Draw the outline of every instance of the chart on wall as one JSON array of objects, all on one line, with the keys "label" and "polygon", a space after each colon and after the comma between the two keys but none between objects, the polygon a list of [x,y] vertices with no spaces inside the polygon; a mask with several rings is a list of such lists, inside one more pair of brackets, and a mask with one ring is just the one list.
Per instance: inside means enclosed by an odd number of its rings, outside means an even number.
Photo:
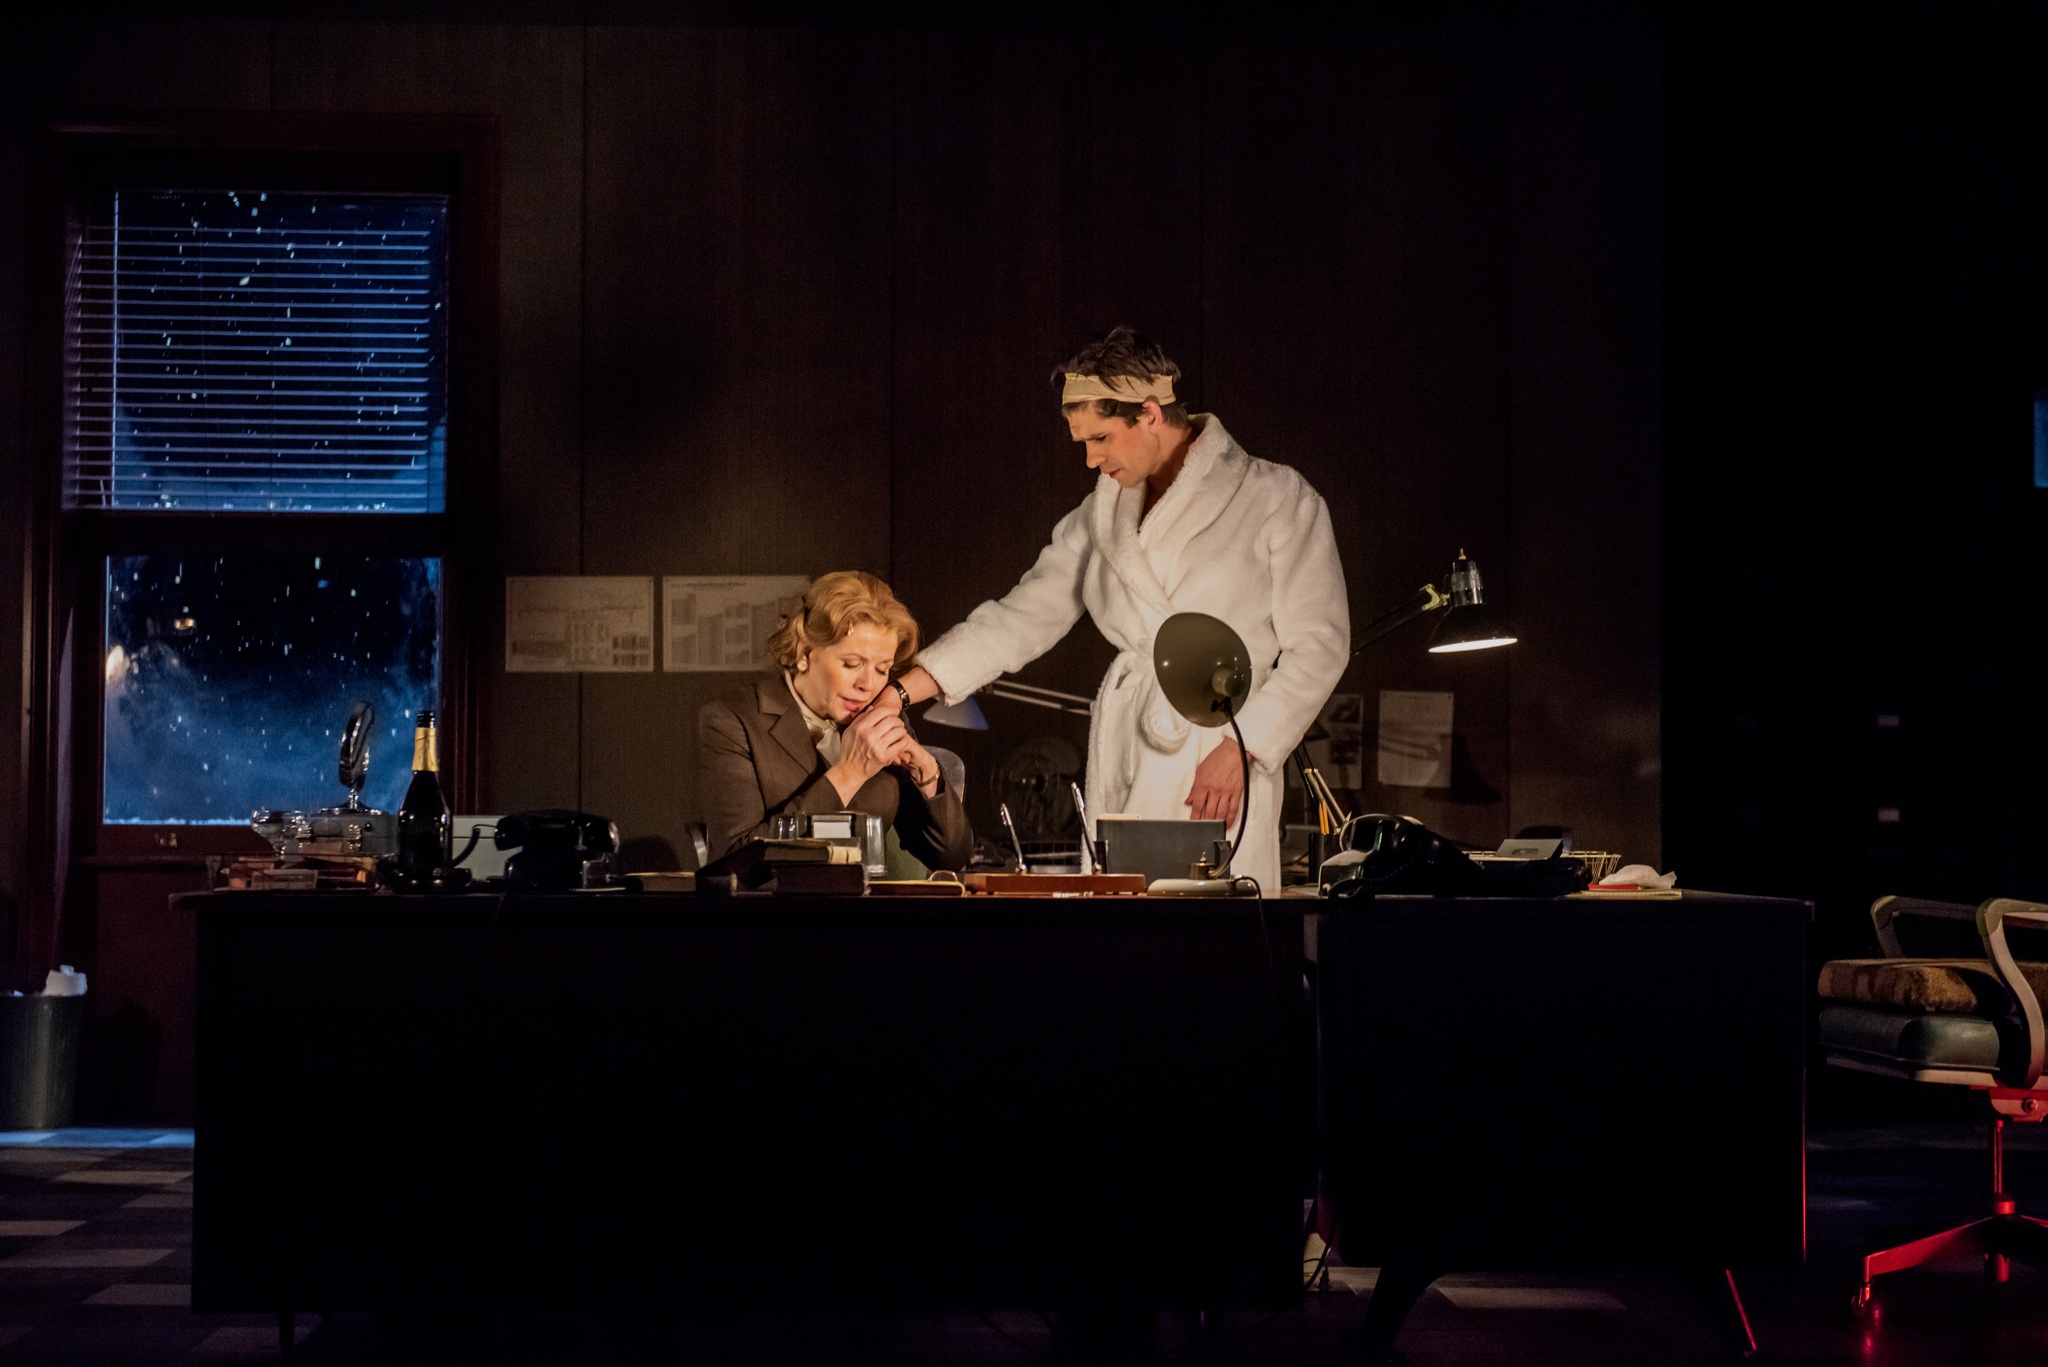
[{"label": "chart on wall", "polygon": [[510,672],[653,672],[653,578],[624,576],[538,576],[506,578],[506,669]]},{"label": "chart on wall", "polygon": [[767,665],[769,637],[810,583],[805,576],[663,577],[664,672],[735,672],[760,670]]}]

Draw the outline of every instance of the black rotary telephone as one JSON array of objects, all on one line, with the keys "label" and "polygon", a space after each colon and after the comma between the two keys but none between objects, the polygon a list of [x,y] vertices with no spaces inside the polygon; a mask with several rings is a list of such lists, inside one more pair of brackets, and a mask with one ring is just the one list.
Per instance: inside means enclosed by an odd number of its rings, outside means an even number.
[{"label": "black rotary telephone", "polygon": [[1460,892],[1478,870],[1458,847],[1411,817],[1368,813],[1348,823],[1344,832],[1344,849],[1323,863],[1322,880],[1327,896],[1341,901],[1379,894]]},{"label": "black rotary telephone", "polygon": [[1451,840],[1434,832],[1412,817],[1373,814],[1358,817],[1346,826],[1345,850],[1325,861],[1322,874],[1323,891],[1333,900],[1354,900],[1384,894],[1456,896],[1549,897],[1582,890],[1588,880],[1578,861],[1558,857],[1510,864],[1479,865]]},{"label": "black rotary telephone", "polygon": [[550,809],[513,814],[498,821],[493,840],[499,850],[518,848],[505,864],[505,880],[511,886],[558,891],[588,886],[585,867],[614,855],[619,843],[616,825],[608,818],[577,811]]}]

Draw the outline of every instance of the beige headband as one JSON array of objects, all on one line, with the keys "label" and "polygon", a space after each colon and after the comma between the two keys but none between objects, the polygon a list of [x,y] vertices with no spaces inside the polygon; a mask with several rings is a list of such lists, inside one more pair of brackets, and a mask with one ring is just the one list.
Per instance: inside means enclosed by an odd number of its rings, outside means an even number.
[{"label": "beige headband", "polygon": [[1083,401],[1097,399],[1129,403],[1141,403],[1149,398],[1164,406],[1176,402],[1172,378],[1165,375],[1155,375],[1146,380],[1128,376],[1096,376],[1067,372],[1061,398],[1062,406]]}]

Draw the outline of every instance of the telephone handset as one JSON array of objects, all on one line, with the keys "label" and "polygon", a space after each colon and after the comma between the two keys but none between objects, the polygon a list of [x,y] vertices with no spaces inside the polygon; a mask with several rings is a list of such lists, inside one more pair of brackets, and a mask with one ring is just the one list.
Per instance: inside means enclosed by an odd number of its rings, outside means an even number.
[{"label": "telephone handset", "polygon": [[525,847],[537,840],[544,842],[570,841],[594,854],[615,852],[617,845],[617,826],[607,818],[582,812],[562,809],[543,809],[508,815],[497,822],[494,844],[500,849]]},{"label": "telephone handset", "polygon": [[1477,870],[1461,849],[1411,817],[1368,813],[1347,823],[1344,833],[1345,851],[1325,862],[1322,873],[1326,894],[1338,900],[1368,896],[1378,892],[1405,893],[1459,890]]}]

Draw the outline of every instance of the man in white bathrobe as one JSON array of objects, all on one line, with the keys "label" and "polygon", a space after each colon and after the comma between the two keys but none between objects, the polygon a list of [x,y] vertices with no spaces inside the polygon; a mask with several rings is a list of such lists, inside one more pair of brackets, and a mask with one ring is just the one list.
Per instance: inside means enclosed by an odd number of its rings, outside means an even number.
[{"label": "man in white bathrobe", "polygon": [[1121,326],[1090,342],[1054,376],[1071,433],[1100,477],[1090,495],[1059,522],[1035,564],[1007,596],[984,604],[931,645],[876,705],[901,706],[940,694],[951,704],[1042,654],[1063,638],[1085,608],[1118,651],[1094,702],[1086,780],[1090,812],[1236,821],[1243,782],[1238,748],[1228,728],[1195,728],[1168,705],[1155,680],[1152,657],[1154,634],[1168,617],[1187,610],[1218,616],[1238,632],[1255,664],[1250,696],[1237,719],[1252,760],[1249,823],[1233,868],[1276,896],[1280,886],[1278,825],[1286,761],[1336,685],[1348,661],[1350,628],[1345,584],[1326,505],[1296,470],[1250,457],[1213,414],[1188,415],[1173,391],[1181,370],[1154,343]]}]

